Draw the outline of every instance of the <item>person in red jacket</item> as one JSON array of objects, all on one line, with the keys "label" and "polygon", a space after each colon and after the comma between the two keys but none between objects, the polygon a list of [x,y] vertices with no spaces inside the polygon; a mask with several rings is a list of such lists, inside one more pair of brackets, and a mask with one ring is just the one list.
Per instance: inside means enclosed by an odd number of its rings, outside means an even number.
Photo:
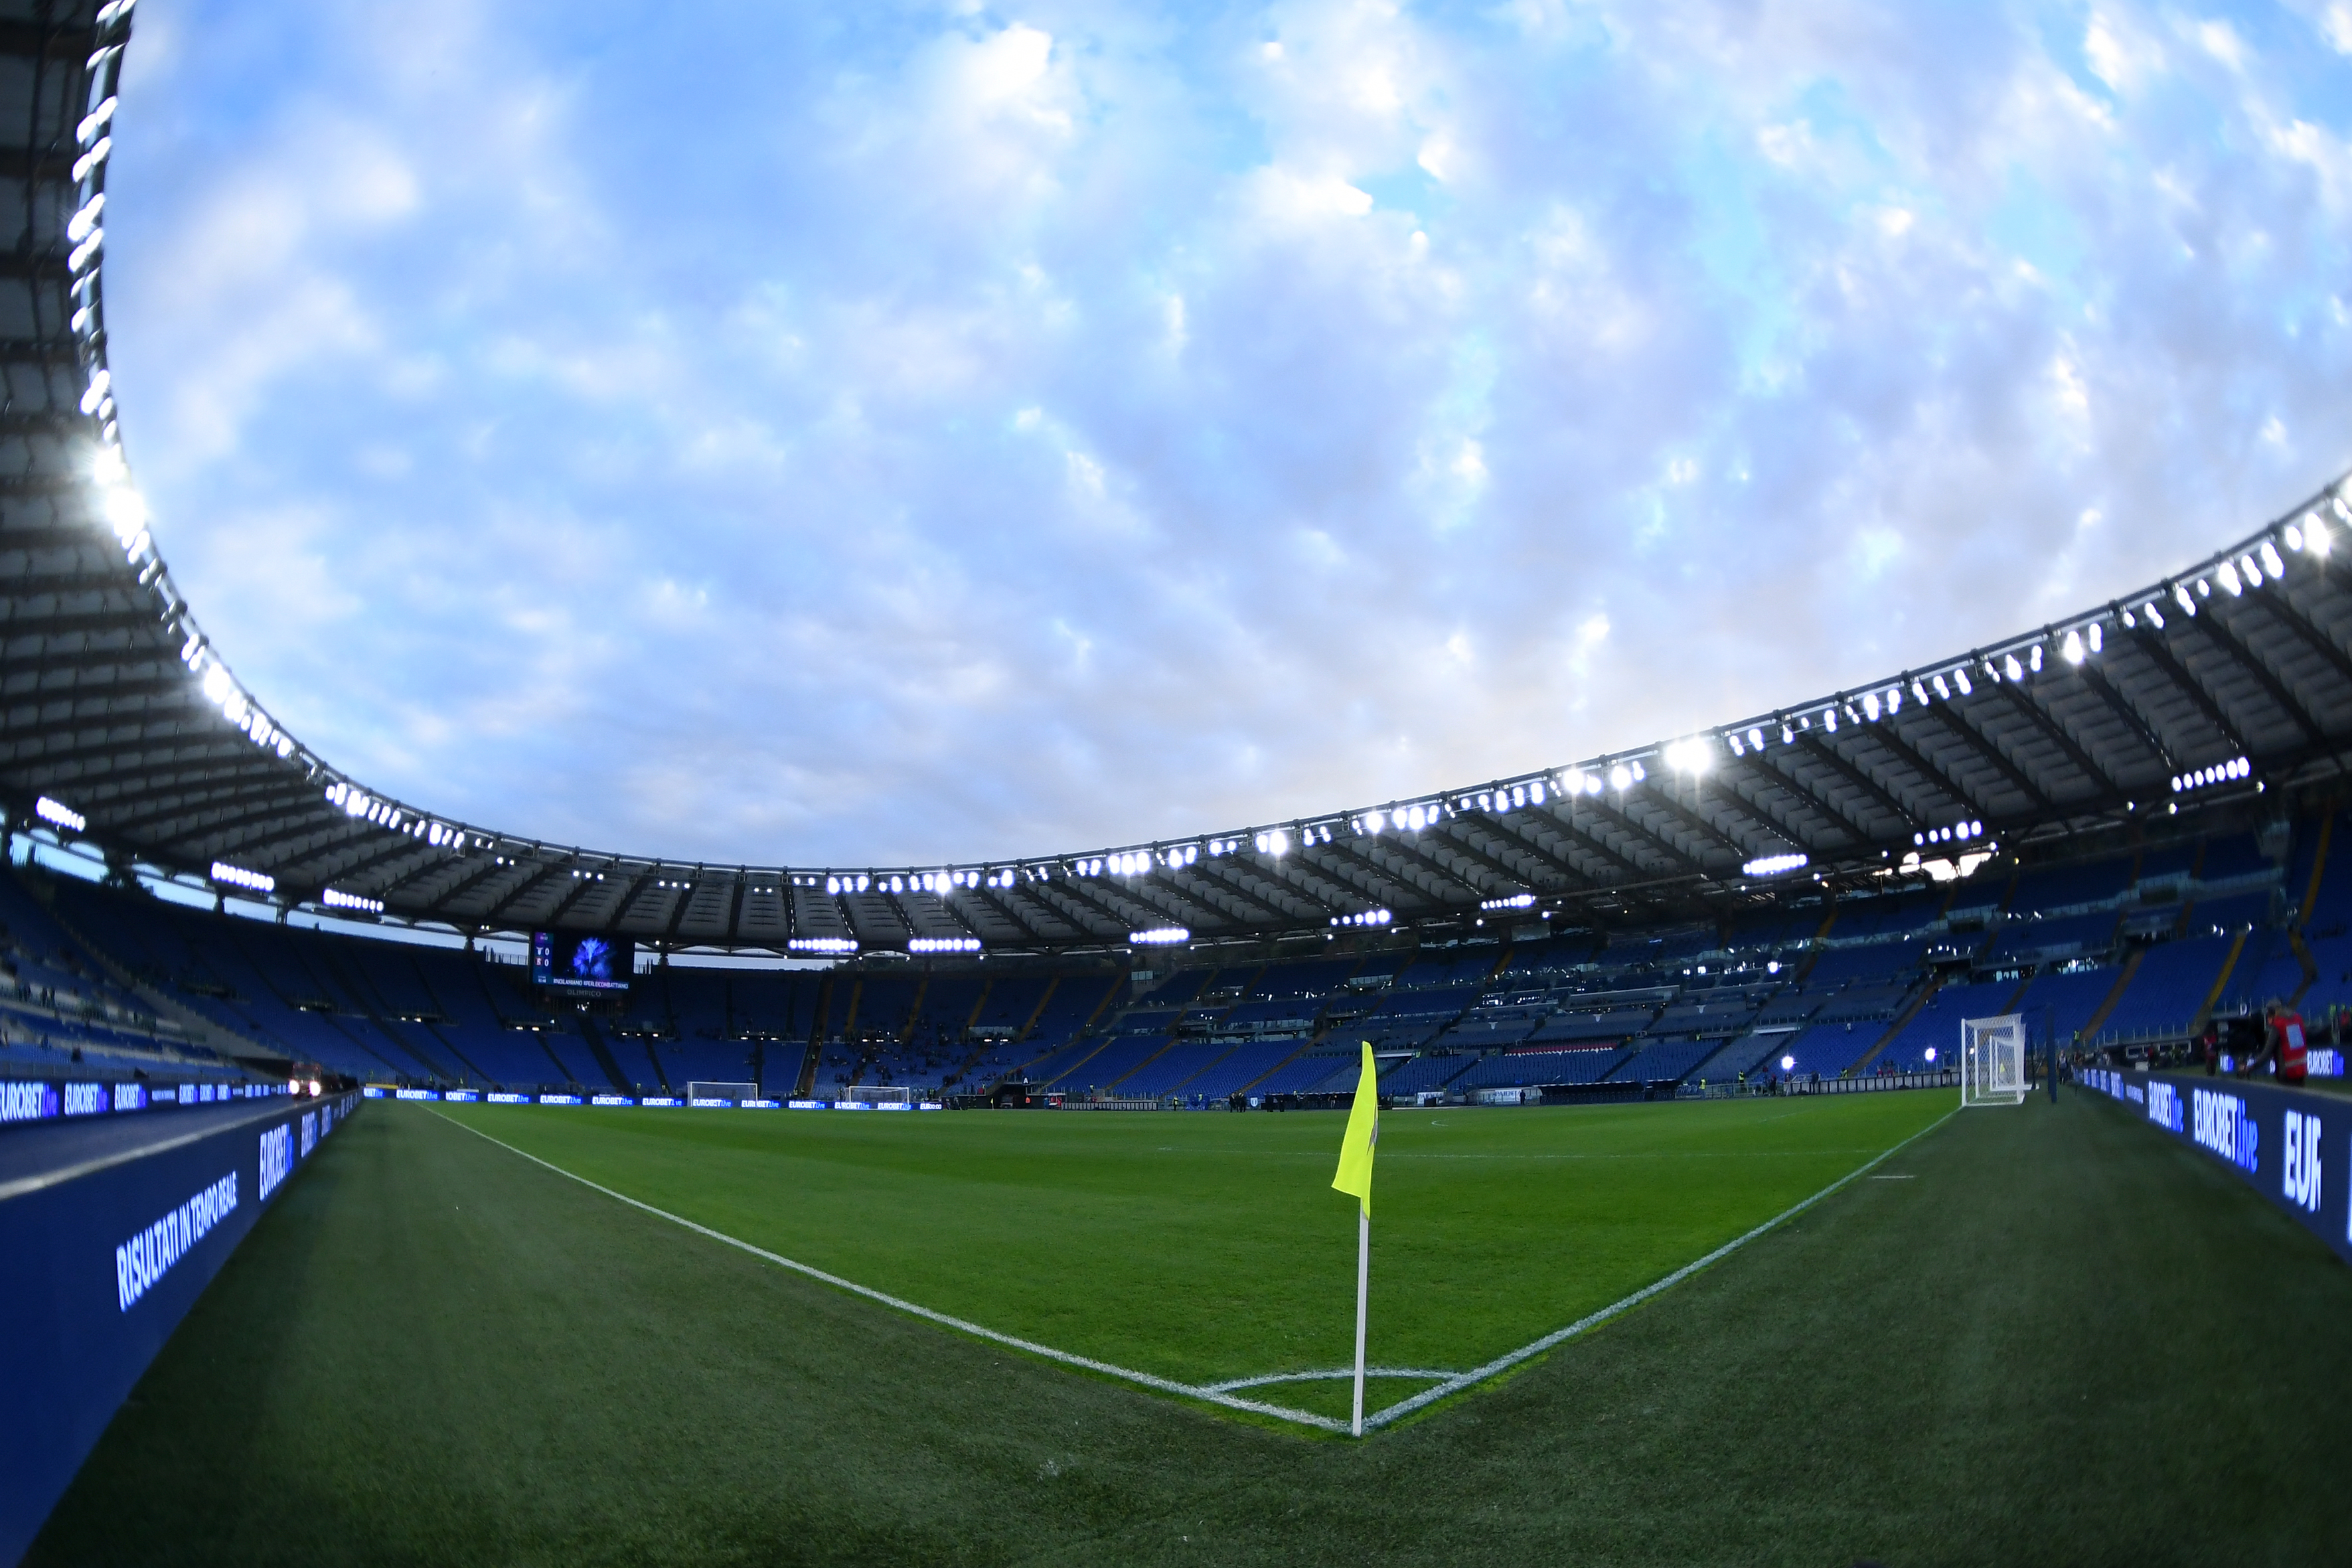
[{"label": "person in red jacket", "polygon": [[2267,1064],[2280,1082],[2302,1085],[2306,1079],[2306,1049],[2302,1018],[2275,998],[2264,1004],[2263,1021],[2263,1043],[2260,1055],[2247,1064],[2250,1071],[2258,1071]]}]

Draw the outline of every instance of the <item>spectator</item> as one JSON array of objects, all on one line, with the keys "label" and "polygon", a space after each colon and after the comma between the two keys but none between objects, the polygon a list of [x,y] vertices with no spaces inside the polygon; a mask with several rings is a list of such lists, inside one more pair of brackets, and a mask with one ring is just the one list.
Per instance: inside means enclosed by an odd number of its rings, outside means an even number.
[{"label": "spectator", "polygon": [[2281,1002],[2273,1000],[2265,1008],[2269,1037],[2265,1049],[2274,1062],[2277,1078],[2281,1082],[2300,1086],[2306,1081],[2306,1047],[2303,1018]]}]

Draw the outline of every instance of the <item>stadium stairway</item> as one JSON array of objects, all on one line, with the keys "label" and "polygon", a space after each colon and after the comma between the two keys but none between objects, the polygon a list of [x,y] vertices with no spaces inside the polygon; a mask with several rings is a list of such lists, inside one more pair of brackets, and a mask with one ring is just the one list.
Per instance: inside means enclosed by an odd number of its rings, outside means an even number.
[{"label": "stadium stairway", "polygon": [[[615,1090],[624,1094],[635,1092],[636,1083],[625,1074],[602,1034],[592,1020],[583,1015],[578,1019],[579,1032],[600,1069],[604,1071]],[[646,1053],[665,1094],[669,1091],[657,1058],[649,1049]]]},{"label": "stadium stairway", "polygon": [[2147,950],[2143,948],[2130,952],[2122,965],[2116,981],[2100,1005],[2084,1023],[2079,1032],[2080,1038],[2086,1042],[2096,1038],[2099,1030],[2122,1000],[2146,957]]},{"label": "stadium stairway", "polygon": [[19,879],[19,885],[109,979],[147,1005],[157,1015],[178,1023],[189,1040],[199,1045],[210,1044],[213,1035],[226,1034],[241,1045],[282,1055],[276,1047],[226,1030],[220,1021],[190,1007],[177,998],[144,980],[77,927],[48,884]]},{"label": "stadium stairway", "polygon": [[2199,1009],[2189,1022],[2189,1032],[2192,1037],[2200,1033],[2210,1020],[2245,948],[2250,932],[2241,930],[2232,939],[2214,981]]},{"label": "stadium stairway", "polygon": [[1888,1028],[1874,1045],[1849,1068],[1845,1076],[1861,1075],[1897,1038],[1941,988],[1944,980],[1939,976],[1933,976],[1910,1003],[1891,1023]]}]

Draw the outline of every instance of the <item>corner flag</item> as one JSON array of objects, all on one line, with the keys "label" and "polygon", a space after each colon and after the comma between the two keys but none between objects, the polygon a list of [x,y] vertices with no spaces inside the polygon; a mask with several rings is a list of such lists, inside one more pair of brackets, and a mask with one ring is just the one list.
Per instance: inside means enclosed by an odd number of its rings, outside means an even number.
[{"label": "corner flag", "polygon": [[1333,1188],[1359,1198],[1364,1216],[1369,1215],[1374,1151],[1378,1134],[1378,1081],[1371,1046],[1362,1043],[1362,1068],[1346,1130]]},{"label": "corner flag", "polygon": [[1371,1046],[1363,1042],[1361,1072],[1345,1132],[1334,1188],[1360,1199],[1360,1235],[1353,1403],[1352,1435],[1360,1438],[1362,1426],[1368,1299],[1370,1195],[1379,1118],[1378,1079]]}]

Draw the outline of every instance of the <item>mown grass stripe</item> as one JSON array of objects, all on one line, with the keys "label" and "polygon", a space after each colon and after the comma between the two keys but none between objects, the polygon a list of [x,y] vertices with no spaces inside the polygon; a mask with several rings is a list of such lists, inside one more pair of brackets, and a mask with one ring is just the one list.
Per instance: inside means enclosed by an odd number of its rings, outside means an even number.
[{"label": "mown grass stripe", "polygon": [[[1349,1431],[1348,1422],[1235,1395],[1233,1389],[1352,1375],[1352,1370],[1249,1377],[1201,1385],[1189,1384],[1013,1336],[874,1289],[767,1249],[606,1186],[434,1110],[439,1119],[595,1192],[789,1270],[953,1331],[1159,1392],[1335,1433]],[[1949,1120],[1956,1110],[1946,1115],[1755,1227],[1670,1274],[1573,1322],[1465,1373],[1381,1370],[1370,1375],[1444,1379],[1435,1386],[1364,1417],[1366,1435],[1440,1400],[1462,1393],[1629,1310],[1722,1259],[1819,1203]]]},{"label": "mown grass stripe", "polygon": [[1838,1191],[1916,1141],[1940,1127],[1957,1112],[1957,1106],[1927,1127],[1895,1144],[1833,1183],[1715,1250],[1656,1281],[1555,1331],[1445,1383],[1364,1417],[1368,1432],[1489,1379],[1592,1329],[1669,1289],[1727,1257]]}]

